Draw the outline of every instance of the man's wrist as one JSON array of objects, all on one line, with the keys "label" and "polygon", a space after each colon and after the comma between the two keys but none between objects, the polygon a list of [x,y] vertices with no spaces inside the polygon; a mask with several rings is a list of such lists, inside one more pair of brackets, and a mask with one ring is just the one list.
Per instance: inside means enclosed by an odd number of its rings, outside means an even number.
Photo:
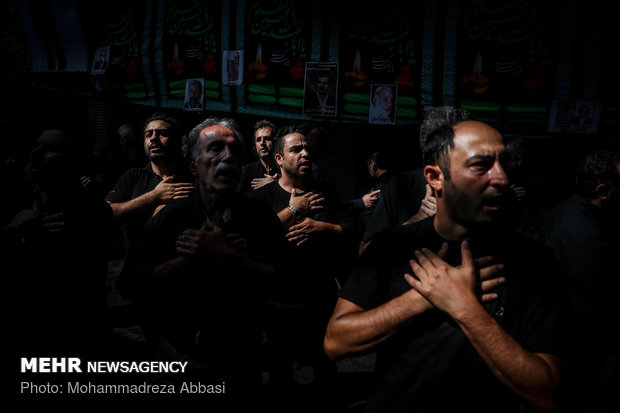
[{"label": "man's wrist", "polygon": [[301,216],[301,211],[295,207],[291,205],[288,205],[287,208],[290,209],[293,214],[294,218],[300,218]]}]

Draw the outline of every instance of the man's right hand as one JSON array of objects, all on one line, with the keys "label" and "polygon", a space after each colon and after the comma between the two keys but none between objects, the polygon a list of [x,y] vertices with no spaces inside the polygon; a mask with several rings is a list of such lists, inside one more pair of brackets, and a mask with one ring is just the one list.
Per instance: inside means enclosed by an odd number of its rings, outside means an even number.
[{"label": "man's right hand", "polygon": [[160,204],[167,204],[176,200],[183,199],[189,197],[194,190],[194,186],[190,183],[173,183],[174,176],[168,176],[161,181],[155,188],[153,192]]},{"label": "man's right hand", "polygon": [[[478,284],[476,288],[478,295],[482,302],[487,302],[492,301],[498,298],[498,294],[491,292],[506,281],[505,277],[497,275],[504,269],[504,264],[498,263],[492,264],[494,257],[488,256],[473,259],[474,267],[478,273]],[[441,259],[447,259],[448,243],[443,243],[437,254]]]},{"label": "man's right hand", "polygon": [[251,184],[252,189],[255,190],[274,181],[278,179],[278,173],[273,176],[266,174],[265,173],[263,178],[256,178],[252,179]]},{"label": "man's right hand", "polygon": [[312,213],[318,212],[323,210],[323,205],[324,199],[320,193],[308,192],[302,195],[297,195],[297,191],[294,187],[291,192],[291,196],[289,200],[289,204],[299,210],[302,215],[306,216]]}]

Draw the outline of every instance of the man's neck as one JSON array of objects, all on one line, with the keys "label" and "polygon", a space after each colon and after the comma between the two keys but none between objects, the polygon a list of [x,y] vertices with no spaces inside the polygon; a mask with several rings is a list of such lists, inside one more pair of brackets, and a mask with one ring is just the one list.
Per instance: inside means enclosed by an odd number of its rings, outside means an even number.
[{"label": "man's neck", "polygon": [[174,163],[163,160],[153,161],[152,159],[151,164],[154,173],[164,179],[169,176],[174,174]]},{"label": "man's neck", "polygon": [[202,186],[200,188],[200,195],[202,202],[204,208],[208,216],[214,223],[218,223],[224,212],[228,203],[225,201],[227,197],[226,194],[219,192],[215,192],[209,191]]},{"label": "man's neck", "polygon": [[264,158],[259,158],[259,159],[265,170],[265,171],[269,172],[270,170],[274,169],[274,163],[271,157],[268,157]]},{"label": "man's neck", "polygon": [[450,219],[447,215],[443,214],[438,210],[434,217],[433,222],[434,227],[436,232],[444,239],[450,241],[459,241],[467,239],[471,237],[471,231],[465,227],[461,224],[456,223]]},{"label": "man's neck", "polygon": [[292,192],[292,188],[299,190],[306,191],[308,186],[308,180],[300,178],[293,178],[289,176],[284,172],[282,172],[282,176],[279,178],[278,183],[282,188],[288,192]]}]

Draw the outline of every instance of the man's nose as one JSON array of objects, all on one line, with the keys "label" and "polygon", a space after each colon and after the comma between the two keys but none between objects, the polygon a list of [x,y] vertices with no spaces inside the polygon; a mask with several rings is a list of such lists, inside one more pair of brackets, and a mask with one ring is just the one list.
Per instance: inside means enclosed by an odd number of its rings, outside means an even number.
[{"label": "man's nose", "polygon": [[220,153],[220,156],[221,160],[230,160],[234,155],[232,150],[231,152],[231,149],[227,144]]},{"label": "man's nose", "polygon": [[491,185],[496,186],[507,186],[509,182],[508,177],[504,169],[499,161],[496,161],[493,166],[489,171],[491,178]]}]

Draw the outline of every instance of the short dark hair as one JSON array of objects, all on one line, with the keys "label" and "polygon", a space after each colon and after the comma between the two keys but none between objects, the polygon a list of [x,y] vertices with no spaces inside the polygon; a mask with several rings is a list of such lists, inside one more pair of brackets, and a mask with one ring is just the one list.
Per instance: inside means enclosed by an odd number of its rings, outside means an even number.
[{"label": "short dark hair", "polygon": [[467,110],[451,106],[438,106],[429,110],[425,113],[424,118],[420,126],[419,139],[420,148],[423,148],[426,140],[431,133],[443,126],[453,126],[463,121],[473,119],[471,112]]},{"label": "short dark hair", "polygon": [[423,120],[420,126],[419,140],[422,151],[424,165],[438,165],[447,179],[450,179],[449,164],[449,151],[454,148],[454,135],[453,126],[461,122],[472,119],[471,113],[467,110],[451,106],[437,106],[426,112]]},{"label": "short dark hair", "polygon": [[454,131],[452,125],[444,125],[429,133],[422,148],[424,165],[438,165],[446,178],[449,179],[450,177],[449,169],[450,165],[449,160],[449,153],[454,147]]},{"label": "short dark hair", "polygon": [[275,155],[277,153],[283,156],[284,154],[284,144],[283,137],[290,134],[295,133],[299,133],[304,136],[308,136],[307,135],[308,130],[303,125],[297,124],[292,124],[286,125],[280,127],[277,132],[273,142],[273,151]]},{"label": "short dark hair", "polygon": [[602,184],[610,188],[618,188],[620,185],[620,175],[615,164],[620,163],[620,154],[611,151],[597,150],[589,153],[585,156],[577,170],[576,177],[576,192],[589,200],[597,198],[596,187]]},{"label": "short dark hair", "polygon": [[374,150],[368,154],[367,159],[367,165],[369,165],[371,161],[374,161],[378,169],[390,170],[391,166],[391,160],[384,151],[378,150]]},{"label": "short dark hair", "polygon": [[175,118],[166,113],[162,112],[155,112],[146,118],[143,127],[143,132],[149,123],[153,121],[159,120],[167,122],[170,126],[170,136],[179,141],[180,143],[183,133],[181,123]]},{"label": "short dark hair", "polygon": [[198,154],[198,145],[200,133],[202,130],[211,126],[219,125],[227,128],[231,130],[238,141],[243,145],[244,141],[237,123],[233,118],[223,118],[211,117],[206,119],[194,127],[188,134],[188,148],[192,158],[197,160]]},{"label": "short dark hair", "polygon": [[259,129],[266,128],[270,128],[274,130],[274,132],[276,131],[276,127],[274,123],[272,121],[265,119],[256,122],[253,127],[253,131],[255,132]]}]

